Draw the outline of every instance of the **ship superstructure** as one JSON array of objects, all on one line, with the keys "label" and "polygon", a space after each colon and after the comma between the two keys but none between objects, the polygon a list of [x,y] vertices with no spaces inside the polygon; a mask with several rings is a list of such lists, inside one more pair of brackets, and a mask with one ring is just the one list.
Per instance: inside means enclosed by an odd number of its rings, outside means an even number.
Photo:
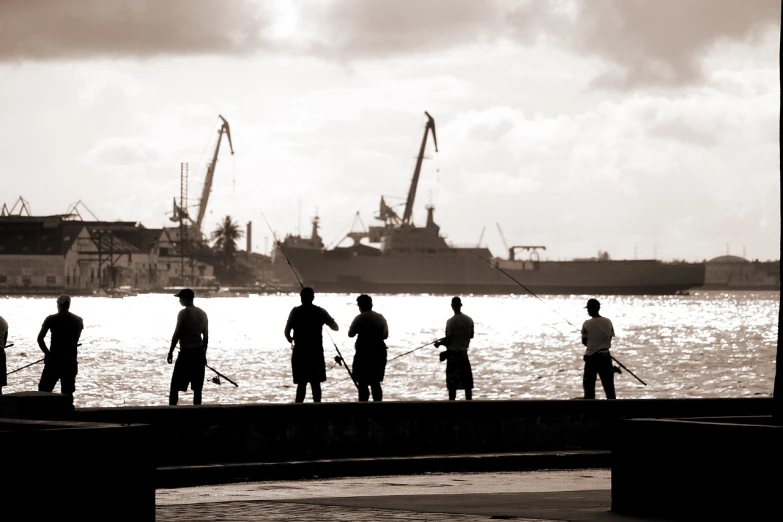
[{"label": "ship superstructure", "polygon": [[[527,291],[502,272],[507,273],[532,292],[544,294],[674,294],[703,284],[705,272],[704,263],[667,263],[657,260],[611,260],[607,254],[594,259],[581,259],[569,261],[540,261],[539,251],[545,246],[511,246],[506,259],[496,258],[486,247],[460,248],[447,243],[434,219],[434,207],[428,204],[426,223],[422,228],[412,223],[413,206],[428,136],[432,135],[436,152],[437,146],[434,118],[425,112],[427,119],[416,165],[402,217],[381,197],[377,219],[383,222],[383,226],[372,226],[365,232],[352,232],[347,235],[354,243],[350,246],[325,249],[318,234],[318,219],[313,220],[313,231],[310,239],[289,235],[282,244],[282,249],[305,284],[323,292],[519,294]],[[527,251],[528,259],[516,259],[517,251]]]}]

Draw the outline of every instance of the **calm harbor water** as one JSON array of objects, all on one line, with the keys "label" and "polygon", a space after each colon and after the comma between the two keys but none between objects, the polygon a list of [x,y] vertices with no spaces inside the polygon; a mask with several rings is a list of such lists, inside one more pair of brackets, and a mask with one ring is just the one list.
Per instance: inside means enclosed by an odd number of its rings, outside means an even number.
[{"label": "calm harbor water", "polygon": [[[730,397],[771,396],[774,381],[779,292],[725,292],[711,291],[682,296],[601,296],[602,314],[613,320],[617,337],[612,348],[615,356],[648,384],[646,388],[625,372],[616,379],[618,398]],[[581,396],[582,347],[578,330],[587,317],[583,306],[588,296],[541,296],[541,300],[528,296],[463,296],[464,312],[474,319],[477,333],[470,350],[476,384],[475,399],[565,399]],[[75,402],[77,406],[165,405],[172,368],[165,360],[179,307],[176,297],[150,294],[124,298],[74,297],[71,310],[84,319]],[[290,370],[290,348],[282,333],[290,309],[299,303],[298,294],[196,299],[210,317],[209,363],[240,385],[205,383],[204,403],[293,402],[294,390]],[[451,314],[448,296],[410,295],[374,295],[375,310],[387,318],[390,330],[389,359],[442,336],[446,321]],[[445,363],[439,362],[437,348],[427,347],[388,363],[384,385],[384,400],[445,399]],[[42,358],[35,339],[45,316],[57,312],[54,297],[0,297],[0,313],[9,323],[8,371]],[[315,303],[327,309],[340,325],[340,332],[329,332],[347,360],[353,359],[353,340],[347,338],[348,325],[358,312],[353,294],[317,294]],[[344,368],[333,364],[334,347],[324,334],[328,381],[324,385],[324,401],[354,401],[357,396]],[[36,390],[42,363],[11,375],[5,393]],[[187,404],[193,397],[187,392],[180,400]],[[603,397],[599,382],[596,395]]]}]

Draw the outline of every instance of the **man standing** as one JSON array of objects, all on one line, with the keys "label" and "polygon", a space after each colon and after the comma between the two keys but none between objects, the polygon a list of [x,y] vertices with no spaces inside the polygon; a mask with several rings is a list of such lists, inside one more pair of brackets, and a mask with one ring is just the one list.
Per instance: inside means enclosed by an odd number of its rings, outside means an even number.
[{"label": "man standing", "polygon": [[[58,313],[47,317],[44,321],[37,339],[38,344],[45,356],[45,363],[39,383],[38,390],[45,392],[52,392],[58,380],[60,381],[61,393],[73,397],[75,389],[75,379],[78,372],[77,351],[77,346],[83,327],[83,322],[82,318],[70,312],[71,297],[67,295],[60,295],[56,300]],[[50,348],[46,346],[45,337],[51,329]]]},{"label": "man standing", "polygon": [[307,384],[310,383],[313,402],[321,402],[321,383],[326,381],[326,374],[323,348],[322,329],[325,324],[334,331],[338,331],[339,327],[326,310],[313,304],[314,298],[314,290],[309,287],[303,287],[300,293],[301,305],[293,308],[290,313],[284,331],[286,339],[291,343],[292,353],[291,359],[293,380],[297,387],[295,399],[296,404],[304,402]]},{"label": "man standing", "polygon": [[208,318],[205,312],[194,305],[195,294],[193,290],[185,288],[175,295],[184,308],[178,314],[176,327],[171,342],[170,350],[166,361],[171,365],[174,349],[179,341],[180,350],[172,374],[169,401],[169,405],[178,405],[178,391],[185,392],[190,384],[193,394],[193,405],[200,405],[202,401],[202,392],[205,374],[206,358],[208,343]]},{"label": "man standing", "polygon": [[358,336],[355,345],[356,350],[353,362],[353,377],[358,385],[359,401],[364,402],[369,400],[371,390],[373,401],[382,401],[382,390],[381,383],[384,377],[387,360],[387,348],[384,341],[388,338],[388,326],[384,316],[372,310],[372,300],[369,295],[363,294],[357,298],[357,303],[360,313],[353,321],[348,332],[348,337]]},{"label": "man standing", "polygon": [[613,379],[615,370],[613,366],[610,351],[611,339],[615,336],[612,323],[609,319],[599,315],[600,303],[597,299],[592,298],[587,301],[586,309],[591,318],[585,321],[582,328],[582,343],[587,347],[583,358],[585,363],[583,380],[584,394],[584,399],[595,399],[595,390],[596,374],[600,377],[607,399],[616,399]]},{"label": "man standing", "polygon": [[446,335],[444,339],[435,343],[436,348],[442,345],[448,349],[440,354],[440,361],[447,360],[446,375],[446,382],[449,396],[449,400],[455,400],[458,388],[465,390],[465,400],[472,400],[473,379],[472,370],[468,355],[469,342],[474,336],[474,322],[470,317],[461,312],[462,304],[460,297],[453,297],[451,303],[454,314],[447,322],[446,329]]},{"label": "man standing", "polygon": [[7,379],[6,372],[7,374],[5,347],[7,345],[8,329],[9,328],[7,323],[1,315],[0,317],[0,370],[2,370],[2,374],[0,374],[0,395],[2,395],[2,388],[7,385]]}]

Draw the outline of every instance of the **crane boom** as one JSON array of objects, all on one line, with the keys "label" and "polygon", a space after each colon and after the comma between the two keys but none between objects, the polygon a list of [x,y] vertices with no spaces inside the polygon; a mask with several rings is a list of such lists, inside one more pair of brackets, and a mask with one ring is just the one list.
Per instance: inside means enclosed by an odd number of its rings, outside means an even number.
[{"label": "crane boom", "polygon": [[508,250],[508,246],[502,230],[499,223],[496,223],[497,228],[498,230],[505,249]]},{"label": "crane boom", "polygon": [[219,119],[223,122],[218,130],[218,138],[211,162],[208,164],[207,173],[202,191],[196,222],[196,228],[201,231],[202,222],[205,215],[208,201],[211,190],[216,165],[223,134],[225,133],[227,136],[232,156],[234,154],[229,125],[227,121],[219,114]]},{"label": "crane boom", "polygon": [[422,164],[428,134],[431,130],[435,147],[435,151],[438,152],[434,118],[425,110],[425,114],[428,120],[425,126],[424,132],[417,160],[413,177],[407,198],[406,205],[402,221],[405,224],[410,224],[415,196]]}]

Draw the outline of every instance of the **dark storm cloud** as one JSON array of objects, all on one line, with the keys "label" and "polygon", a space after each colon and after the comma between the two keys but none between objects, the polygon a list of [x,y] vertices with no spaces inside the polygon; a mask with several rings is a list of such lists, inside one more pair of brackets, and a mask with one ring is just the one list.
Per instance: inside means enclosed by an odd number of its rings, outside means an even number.
[{"label": "dark storm cloud", "polygon": [[326,4],[304,3],[302,14],[317,42],[308,48],[312,53],[340,60],[384,58],[408,54],[431,54],[466,45],[510,39],[526,46],[543,41],[558,44],[577,54],[595,56],[610,65],[594,82],[599,87],[629,88],[639,85],[681,85],[700,80],[702,76],[701,59],[710,46],[722,39],[741,40],[752,37],[768,26],[779,25],[780,8],[778,0],[537,0],[418,0],[414,2],[387,0],[344,0]]},{"label": "dark storm cloud", "polygon": [[1,0],[0,5],[0,60],[41,60],[78,59],[100,57],[146,57],[164,54],[176,55],[209,54],[241,54],[256,51],[264,45],[263,32],[267,24],[267,18],[261,9],[262,5],[241,0],[133,0]]},{"label": "dark storm cloud", "polygon": [[596,79],[596,86],[627,88],[639,85],[680,85],[694,82],[702,78],[701,58],[711,45],[722,39],[742,40],[753,37],[768,26],[780,26],[780,2],[775,0],[591,0],[576,3],[576,14],[555,7],[564,2],[523,2],[511,12],[509,19],[520,41],[529,42],[537,38],[544,38],[565,44],[574,51],[595,56],[611,63],[614,67]]},{"label": "dark storm cloud", "polygon": [[316,34],[316,44],[311,48],[313,52],[340,60],[356,58],[385,58],[408,54],[437,52],[492,38],[504,27],[502,2],[494,0],[416,0],[411,2],[395,0],[341,0],[323,5],[319,9],[311,3],[303,3],[305,20],[310,22]]}]

